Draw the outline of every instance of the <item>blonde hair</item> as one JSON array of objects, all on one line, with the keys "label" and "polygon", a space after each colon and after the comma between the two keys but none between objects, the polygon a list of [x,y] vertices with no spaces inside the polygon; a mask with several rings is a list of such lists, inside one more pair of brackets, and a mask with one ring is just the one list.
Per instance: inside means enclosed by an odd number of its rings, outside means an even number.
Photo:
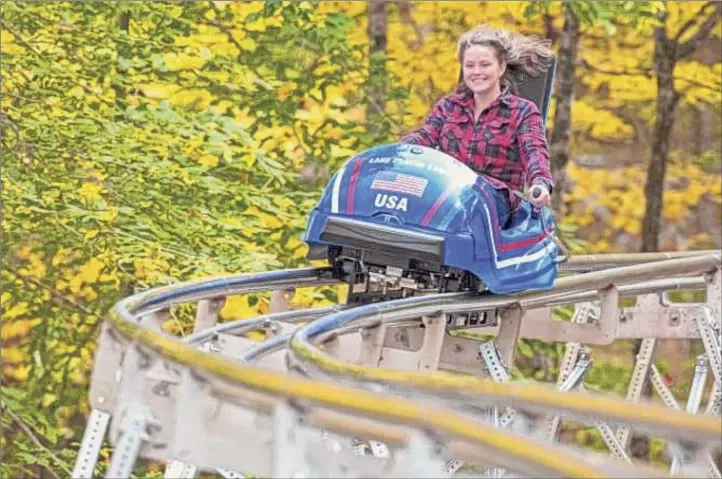
[{"label": "blonde hair", "polygon": [[534,36],[527,36],[513,33],[503,29],[494,29],[487,25],[481,25],[461,35],[458,42],[457,51],[458,59],[461,64],[457,89],[460,92],[468,90],[463,81],[463,57],[467,49],[473,45],[487,46],[494,50],[499,61],[506,64],[506,70],[501,80],[503,86],[508,86],[513,90],[529,76],[534,77],[547,70],[552,63],[553,53],[551,46],[551,41]]}]

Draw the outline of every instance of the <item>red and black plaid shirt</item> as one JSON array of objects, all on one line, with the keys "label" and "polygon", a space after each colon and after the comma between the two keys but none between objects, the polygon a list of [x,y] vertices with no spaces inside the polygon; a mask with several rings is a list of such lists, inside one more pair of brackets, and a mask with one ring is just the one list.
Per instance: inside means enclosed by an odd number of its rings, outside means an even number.
[{"label": "red and black plaid shirt", "polygon": [[486,176],[494,187],[506,189],[513,211],[519,206],[519,199],[509,189],[521,191],[525,184],[544,183],[552,192],[553,182],[550,170],[548,148],[542,116],[533,102],[514,95],[506,88],[481,114],[478,120],[474,122],[474,99],[470,92],[450,94],[438,101],[426,119],[424,125],[401,139],[399,143],[412,143],[434,148],[452,156],[471,167],[475,171]]}]

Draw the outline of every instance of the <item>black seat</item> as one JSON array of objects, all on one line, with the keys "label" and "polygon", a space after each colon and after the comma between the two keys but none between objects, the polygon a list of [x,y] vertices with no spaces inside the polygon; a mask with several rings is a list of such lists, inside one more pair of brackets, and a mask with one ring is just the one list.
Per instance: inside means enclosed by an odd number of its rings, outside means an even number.
[{"label": "black seat", "polygon": [[[517,85],[515,89],[518,96],[529,100],[535,103],[541,114],[544,122],[546,122],[553,89],[557,62],[553,56],[549,68],[543,73],[536,77],[529,77],[523,82]],[[519,210],[512,214],[506,224],[501,226],[502,230],[507,229],[511,229],[524,221],[529,213],[524,208],[520,208]]]},{"label": "black seat", "polygon": [[544,120],[547,118],[554,82],[557,60],[553,57],[550,66],[546,72],[536,77],[529,77],[526,81],[516,86],[517,95],[534,102],[537,106]]}]

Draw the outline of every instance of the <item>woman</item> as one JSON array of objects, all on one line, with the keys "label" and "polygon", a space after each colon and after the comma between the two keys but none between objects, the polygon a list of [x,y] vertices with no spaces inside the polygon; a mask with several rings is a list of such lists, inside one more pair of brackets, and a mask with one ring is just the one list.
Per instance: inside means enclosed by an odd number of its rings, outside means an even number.
[{"label": "woman", "polygon": [[512,93],[513,86],[527,75],[536,76],[547,68],[553,55],[548,42],[532,37],[527,37],[481,25],[461,36],[458,45],[458,56],[461,66],[459,82],[455,92],[444,97],[436,103],[423,126],[401,139],[399,143],[413,143],[435,148],[458,159],[480,174],[493,186],[500,226],[504,227],[513,212],[520,204],[520,199],[512,191],[522,191],[525,182],[532,186],[530,200],[536,208],[549,204],[553,185],[549,164],[549,153],[542,116],[535,104]]}]

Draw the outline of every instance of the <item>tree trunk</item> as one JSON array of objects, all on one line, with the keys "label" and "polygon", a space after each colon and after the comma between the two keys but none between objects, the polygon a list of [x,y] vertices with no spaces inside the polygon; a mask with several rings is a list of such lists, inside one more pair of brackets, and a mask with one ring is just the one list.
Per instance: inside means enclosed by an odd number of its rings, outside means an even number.
[{"label": "tree trunk", "polygon": [[679,93],[675,91],[673,75],[674,69],[676,63],[674,42],[667,38],[664,24],[654,30],[654,63],[658,86],[655,124],[653,134],[651,159],[648,167],[645,191],[646,206],[642,229],[642,252],[653,252],[658,250],[661,225],[662,200],[669,149],[669,143],[674,123],[675,112],[679,101]]},{"label": "tree trunk", "polygon": [[[667,37],[665,28],[666,12],[661,15],[662,25],[656,28],[654,34],[654,63],[658,89],[655,121],[652,139],[652,152],[647,174],[645,189],[646,208],[642,229],[642,252],[653,252],[658,250],[661,221],[662,201],[669,147],[669,141],[674,123],[674,116],[680,95],[674,90],[673,70],[676,62],[674,42]],[[633,457],[640,459],[648,459],[651,446],[647,437],[633,434],[630,443],[630,452]],[[652,392],[648,381],[642,391],[642,397],[651,398]],[[636,340],[634,357],[641,347],[641,340]]]},{"label": "tree trunk", "polygon": [[[722,13],[722,5],[710,1],[698,11],[701,17],[709,7],[713,10],[690,39],[683,43],[679,42],[683,31],[691,24],[687,24],[672,38],[667,35],[666,26],[667,14],[665,9],[659,15],[662,24],[654,30],[654,64],[658,87],[655,122],[652,140],[652,152],[645,187],[646,208],[642,228],[642,252],[658,252],[661,224],[662,202],[670,139],[674,124],[675,113],[681,95],[674,89],[673,73],[677,61],[692,54],[703,39],[708,36]],[[632,435],[630,450],[632,456],[638,458],[649,458],[649,438]],[[642,395],[647,398],[651,397],[651,389],[647,383]],[[635,345],[635,356],[641,345],[641,340],[636,340]]]},{"label": "tree trunk", "polygon": [[570,7],[566,6],[564,10],[564,22],[563,29],[560,39],[560,45],[558,57],[558,86],[554,95],[556,103],[553,128],[550,143],[551,166],[555,187],[552,197],[552,208],[558,216],[557,221],[563,214],[563,196],[566,186],[566,167],[569,160],[569,145],[571,125],[571,107],[573,102],[575,78],[575,68],[577,60],[580,31],[580,23]]},{"label": "tree trunk", "polygon": [[694,26],[695,22],[691,21],[682,26],[675,36],[668,37],[666,27],[667,13],[665,9],[658,14],[662,24],[654,30],[654,64],[658,87],[655,124],[652,141],[652,153],[645,186],[646,209],[642,227],[642,252],[658,251],[659,245],[659,237],[661,226],[662,200],[671,132],[673,128],[676,108],[681,95],[674,89],[673,71],[677,62],[693,54],[703,41],[707,39],[722,15],[722,2],[708,2],[698,11],[698,18],[704,18],[692,36],[684,42],[679,42],[684,33]]},{"label": "tree trunk", "polygon": [[367,89],[367,123],[370,132],[375,133],[379,131],[378,124],[378,117],[384,113],[386,100],[386,62],[388,19],[388,4],[386,0],[371,0],[368,5],[368,22],[367,33],[369,40],[369,75]]},{"label": "tree trunk", "polygon": [[693,123],[694,124],[700,127],[693,130],[693,141],[691,151],[690,151],[693,156],[699,156],[703,153],[704,135],[704,129],[703,105],[700,105],[692,107]]},{"label": "tree trunk", "polygon": [[118,20],[118,24],[119,28],[127,33],[129,33],[130,16],[130,12],[124,12],[119,15]]}]

